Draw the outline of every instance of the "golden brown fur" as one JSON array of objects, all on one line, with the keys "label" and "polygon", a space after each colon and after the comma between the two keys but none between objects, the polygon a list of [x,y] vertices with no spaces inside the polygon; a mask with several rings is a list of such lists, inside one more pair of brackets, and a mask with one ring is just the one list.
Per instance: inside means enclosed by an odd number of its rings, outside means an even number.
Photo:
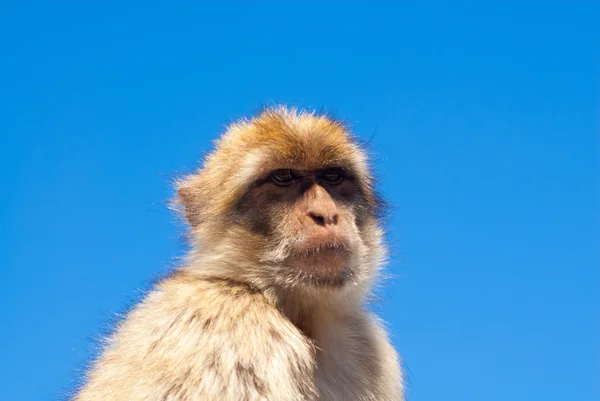
[{"label": "golden brown fur", "polygon": [[[361,400],[398,401],[403,399],[401,377],[396,351],[392,348],[380,323],[365,310],[372,282],[385,255],[377,215],[379,206],[365,154],[341,124],[327,117],[278,108],[267,110],[254,119],[233,124],[218,142],[200,170],[178,182],[178,200],[191,226],[190,239],[193,246],[185,266],[163,281],[136,306],[108,340],[103,353],[88,374],[86,383],[75,397],[76,401],[119,400],[228,400],[324,400]],[[277,168],[306,172],[306,185],[292,188],[275,187],[267,177]],[[343,167],[346,177],[339,185],[320,184],[313,172],[333,166]]]}]

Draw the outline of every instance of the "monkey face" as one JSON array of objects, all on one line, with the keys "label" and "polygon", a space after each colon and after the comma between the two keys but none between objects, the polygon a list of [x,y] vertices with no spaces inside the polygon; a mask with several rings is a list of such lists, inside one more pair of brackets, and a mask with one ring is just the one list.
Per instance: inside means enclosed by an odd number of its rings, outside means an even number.
[{"label": "monkey face", "polygon": [[365,252],[365,244],[361,236],[361,228],[373,215],[354,177],[345,167],[333,166],[309,171],[296,169],[276,169],[257,181],[237,205],[234,219],[265,239],[261,260],[276,265],[282,270],[278,273],[286,278],[317,284],[328,284],[341,285],[356,274]]}]

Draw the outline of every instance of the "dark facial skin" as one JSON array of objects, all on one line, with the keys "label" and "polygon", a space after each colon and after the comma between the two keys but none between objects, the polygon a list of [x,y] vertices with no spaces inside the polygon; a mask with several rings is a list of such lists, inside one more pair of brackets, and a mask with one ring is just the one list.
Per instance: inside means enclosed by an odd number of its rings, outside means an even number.
[{"label": "dark facial skin", "polygon": [[338,213],[338,208],[348,210],[352,215],[363,214],[368,207],[353,177],[342,168],[333,167],[314,171],[305,171],[290,169],[281,169],[273,170],[270,175],[256,182],[235,207],[234,212],[234,219],[256,232],[267,236],[273,234],[274,229],[281,221],[283,215],[293,213],[301,215],[309,214],[316,224],[322,225],[329,217],[334,218]]},{"label": "dark facial skin", "polygon": [[286,264],[295,269],[310,270],[310,275],[337,276],[347,266],[352,252],[353,236],[357,236],[356,227],[360,228],[361,220],[360,215],[367,213],[368,208],[356,180],[347,171],[340,167],[331,167],[312,171],[306,171],[291,169],[275,169],[268,176],[258,180],[238,204],[233,212],[236,223],[244,225],[254,232],[275,243],[285,236],[294,244],[289,250],[289,255]]}]

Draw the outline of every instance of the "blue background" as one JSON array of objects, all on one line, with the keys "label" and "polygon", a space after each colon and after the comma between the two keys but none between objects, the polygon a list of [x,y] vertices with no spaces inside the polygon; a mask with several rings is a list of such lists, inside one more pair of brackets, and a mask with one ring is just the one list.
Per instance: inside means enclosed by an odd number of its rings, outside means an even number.
[{"label": "blue background", "polygon": [[599,260],[598,165],[600,4],[517,3],[390,5],[295,3],[284,5],[173,5],[106,1],[101,4],[3,2],[0,14],[0,138],[0,371],[2,400],[53,400],[74,385],[102,323],[134,301],[151,280],[174,266],[184,250],[182,227],[166,207],[173,177],[191,170],[229,120],[255,113],[263,104],[284,103],[332,111],[349,122],[359,136],[371,140],[383,192],[393,206],[388,226],[392,257],[388,270],[396,279],[385,281],[377,308],[386,320],[406,364],[409,401],[600,400]]}]

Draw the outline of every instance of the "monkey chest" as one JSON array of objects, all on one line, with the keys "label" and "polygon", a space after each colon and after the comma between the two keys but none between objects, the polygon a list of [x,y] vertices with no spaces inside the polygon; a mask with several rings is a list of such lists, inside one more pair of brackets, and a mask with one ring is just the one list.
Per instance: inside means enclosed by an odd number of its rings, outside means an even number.
[{"label": "monkey chest", "polygon": [[317,353],[317,368],[315,378],[315,382],[319,396],[319,401],[366,400],[376,400],[376,386],[378,370],[374,359],[370,359],[371,353],[367,344],[350,341],[346,340],[320,349]]}]

